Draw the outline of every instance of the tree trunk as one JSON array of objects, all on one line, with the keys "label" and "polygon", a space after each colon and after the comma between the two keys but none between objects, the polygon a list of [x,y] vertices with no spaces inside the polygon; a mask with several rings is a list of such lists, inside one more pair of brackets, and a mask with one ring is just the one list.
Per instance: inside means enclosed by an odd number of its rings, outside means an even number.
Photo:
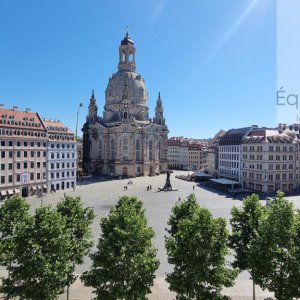
[{"label": "tree trunk", "polygon": [[253,284],[253,300],[257,299],[256,298],[255,291],[255,285],[254,280],[252,280]]}]

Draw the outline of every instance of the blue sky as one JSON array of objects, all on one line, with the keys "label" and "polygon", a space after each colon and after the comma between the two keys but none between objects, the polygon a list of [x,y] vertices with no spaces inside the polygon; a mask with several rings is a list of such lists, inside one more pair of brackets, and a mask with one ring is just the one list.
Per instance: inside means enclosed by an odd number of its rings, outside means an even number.
[{"label": "blue sky", "polygon": [[185,1],[163,0],[88,0],[84,1],[64,0],[0,0],[0,102],[9,107],[16,105],[21,109],[28,107],[46,117],[59,119],[75,131],[77,107],[81,101],[85,105],[80,112],[79,129],[84,124],[91,92],[94,88],[100,115],[104,104],[104,92],[110,75],[117,70],[118,58],[118,47],[128,24],[130,35],[135,42],[137,70],[145,79],[149,95],[150,116],[154,114],[154,108],[158,92],[161,92],[166,118],[170,131],[169,136],[178,135],[199,138],[211,137],[220,129],[227,129],[255,124],[262,126],[276,126],[276,0],[193,0]]}]

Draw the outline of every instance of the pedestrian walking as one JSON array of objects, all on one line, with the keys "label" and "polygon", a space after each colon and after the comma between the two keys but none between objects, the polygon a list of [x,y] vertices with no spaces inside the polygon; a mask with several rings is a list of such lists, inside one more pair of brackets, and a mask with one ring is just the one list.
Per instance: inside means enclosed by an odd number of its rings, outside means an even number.
[{"label": "pedestrian walking", "polygon": [[151,184],[149,188],[150,188],[151,191],[152,189],[152,185]]},{"label": "pedestrian walking", "polygon": [[195,189],[195,185],[193,185],[193,191]]}]

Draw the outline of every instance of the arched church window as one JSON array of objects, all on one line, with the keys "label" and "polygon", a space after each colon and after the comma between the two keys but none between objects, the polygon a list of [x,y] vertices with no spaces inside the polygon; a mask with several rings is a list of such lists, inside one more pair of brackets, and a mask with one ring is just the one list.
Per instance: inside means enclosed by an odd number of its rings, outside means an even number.
[{"label": "arched church window", "polygon": [[153,159],[153,142],[151,139],[149,142],[149,160],[152,161]]},{"label": "arched church window", "polygon": [[133,55],[131,51],[129,54],[129,61],[132,62],[133,62]]},{"label": "arched church window", "polygon": [[126,54],[125,51],[123,51],[122,56],[122,62],[126,61],[125,60],[125,58]]},{"label": "arched church window", "polygon": [[140,139],[137,139],[136,142],[136,150],[140,150]]},{"label": "arched church window", "polygon": [[125,138],[123,140],[123,150],[127,151],[128,149],[128,140],[129,139]]},{"label": "arched church window", "polygon": [[144,90],[141,86],[139,90],[140,97],[142,97],[143,99],[144,95]]},{"label": "arched church window", "polygon": [[111,152],[110,150],[111,154],[111,160],[114,160],[116,156],[116,144],[114,140],[111,140]]},{"label": "arched church window", "polygon": [[123,113],[123,118],[126,119],[128,118],[128,113],[126,112]]}]

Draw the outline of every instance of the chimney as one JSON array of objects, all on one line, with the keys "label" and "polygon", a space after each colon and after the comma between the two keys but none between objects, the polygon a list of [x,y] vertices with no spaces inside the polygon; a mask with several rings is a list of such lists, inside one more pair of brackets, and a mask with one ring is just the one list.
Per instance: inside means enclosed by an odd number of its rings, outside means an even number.
[{"label": "chimney", "polygon": [[14,111],[18,109],[18,106],[13,106],[12,110]]},{"label": "chimney", "polygon": [[32,110],[30,108],[26,108],[26,113],[30,112]]},{"label": "chimney", "polygon": [[4,107],[4,104],[0,103],[0,107]]}]

